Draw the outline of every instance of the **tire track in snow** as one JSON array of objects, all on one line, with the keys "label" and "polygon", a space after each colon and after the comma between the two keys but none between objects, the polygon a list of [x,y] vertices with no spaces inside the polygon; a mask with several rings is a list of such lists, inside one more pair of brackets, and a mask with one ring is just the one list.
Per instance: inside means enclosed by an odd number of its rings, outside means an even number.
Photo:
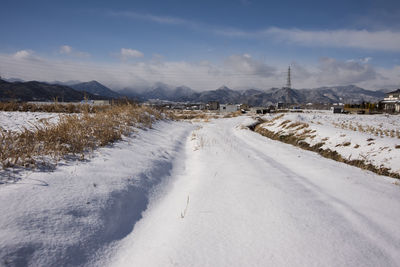
[{"label": "tire track in snow", "polygon": [[[392,236],[390,232],[386,231],[378,224],[373,221],[368,217],[351,206],[351,203],[347,203],[330,194],[314,183],[308,178],[300,174],[295,172],[282,163],[275,160],[275,159],[259,150],[259,147],[254,146],[254,144],[245,139],[239,137],[241,141],[253,149],[253,150],[261,159],[262,157],[266,165],[268,165],[274,169],[278,170],[283,173],[279,177],[283,179],[290,179],[286,182],[292,183],[296,187],[300,188],[301,195],[314,195],[310,198],[314,199],[315,204],[319,205],[325,209],[331,210],[335,217],[339,218],[345,221],[349,228],[350,228],[356,232],[366,240],[372,244],[377,243],[385,250],[387,250],[387,256],[396,255],[400,249],[400,240]],[[399,259],[399,257],[396,259],[392,258],[391,263],[394,267]],[[300,191],[292,190],[289,194],[295,194]],[[308,151],[304,153],[313,153]],[[322,156],[320,160],[324,160]],[[374,254],[374,250],[370,252]]]},{"label": "tire track in snow", "polygon": [[[380,180],[365,180],[370,191],[386,189],[389,197],[382,194],[382,198],[372,202],[367,200],[369,191],[345,179],[346,175],[363,177],[365,173],[359,169],[344,167],[332,174],[341,165],[300,150],[296,150],[277,142],[269,142],[264,138],[248,131],[234,129],[242,118],[210,122],[196,132],[197,138],[202,138],[200,147],[195,139],[186,142],[186,153],[180,157],[182,166],[173,170],[170,184],[164,195],[153,201],[132,234],[122,241],[107,263],[114,266],[169,266],[173,265],[190,266],[351,266],[396,266],[400,260],[397,253],[400,237],[396,221],[400,213],[399,201],[394,203],[393,214],[386,213],[384,204],[391,203],[390,196],[398,200],[396,188],[391,187]],[[307,172],[296,166],[297,153],[301,154],[301,162],[316,169],[310,179]],[[188,194],[190,195],[190,211],[183,220],[179,217]],[[388,216],[381,225],[371,218],[373,212],[378,212],[377,216]],[[363,200],[375,208],[361,211]],[[360,197],[353,202],[349,202],[353,195]],[[340,187],[351,188],[351,193]]]}]

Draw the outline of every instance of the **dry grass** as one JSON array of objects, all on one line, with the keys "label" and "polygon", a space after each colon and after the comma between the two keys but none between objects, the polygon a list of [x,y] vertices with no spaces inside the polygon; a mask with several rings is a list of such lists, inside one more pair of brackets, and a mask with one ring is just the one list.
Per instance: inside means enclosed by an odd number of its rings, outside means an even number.
[{"label": "dry grass", "polygon": [[274,125],[276,120],[278,120],[284,117],[285,115],[286,114],[281,114],[273,117],[269,120],[263,120],[259,121],[267,125]]},{"label": "dry grass", "polygon": [[[374,172],[378,174],[400,179],[400,174],[395,172],[391,172],[391,170],[382,166],[377,167],[369,163],[365,160],[352,160],[343,158],[339,153],[333,150],[329,149],[323,149],[322,146],[326,143],[322,142],[312,145],[311,145],[304,141],[304,136],[297,136],[292,133],[288,134],[282,134],[282,132],[278,132],[276,133],[267,129],[263,127],[262,128],[263,124],[254,125],[249,128],[260,134],[269,138],[300,147],[306,150],[317,152],[317,153],[326,158],[328,158],[367,170]],[[343,145],[349,146],[351,144],[344,143]]]},{"label": "dry grass", "polygon": [[284,128],[288,129],[291,128],[295,128],[297,127],[296,131],[297,130],[300,130],[306,128],[310,127],[309,126],[309,124],[300,122],[293,122],[289,124]]},{"label": "dry grass", "polygon": [[56,162],[67,155],[79,155],[83,160],[85,151],[86,152],[121,139],[123,135],[127,135],[133,132],[135,127],[150,127],[155,120],[164,118],[165,114],[158,110],[146,107],[134,105],[123,105],[110,107],[102,111],[98,111],[95,113],[84,112],[80,115],[60,115],[60,119],[58,124],[49,124],[45,121],[38,124],[34,125],[34,130],[25,129],[21,132],[13,132],[4,130],[0,130],[0,163],[3,169],[10,167],[36,167],[50,162]]},{"label": "dry grass", "polygon": [[290,120],[286,120],[284,121],[278,126],[281,127],[285,128],[287,124],[291,122]]},{"label": "dry grass", "polygon": [[231,112],[224,115],[223,118],[230,118],[237,117],[242,115],[241,111],[239,110],[240,111]]},{"label": "dry grass", "polygon": [[202,120],[206,122],[209,122],[211,118],[212,119],[219,118],[218,114],[213,112],[197,110],[171,110],[173,111],[168,111],[169,117],[174,119],[177,120]]},{"label": "dry grass", "polygon": [[367,133],[380,137],[385,137],[385,136],[393,138],[400,138],[400,131],[398,130],[391,129],[391,130],[387,129],[383,129],[383,124],[380,124],[375,127],[376,126],[364,125],[363,125],[357,122],[347,121],[346,121],[339,123],[333,122],[333,125],[338,128]]},{"label": "dry grass", "polygon": [[0,102],[0,111],[9,111],[32,112],[38,112],[61,113],[80,113],[85,112],[94,113],[99,111],[103,111],[111,107],[106,105],[103,106],[99,105],[97,106],[85,104],[76,104],[70,103],[66,104],[64,103],[62,104],[57,102],[49,104],[20,103],[16,102]]}]

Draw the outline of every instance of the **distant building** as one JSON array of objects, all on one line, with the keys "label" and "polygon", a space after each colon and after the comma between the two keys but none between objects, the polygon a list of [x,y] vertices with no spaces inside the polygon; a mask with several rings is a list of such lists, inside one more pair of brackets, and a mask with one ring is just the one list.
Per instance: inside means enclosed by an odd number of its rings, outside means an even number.
[{"label": "distant building", "polygon": [[264,114],[271,113],[271,108],[263,107],[252,107],[251,109],[250,107],[250,111],[251,113],[260,114]]},{"label": "distant building", "polygon": [[344,110],[343,107],[339,107],[335,106],[336,107],[331,107],[331,111],[334,113],[343,113]]},{"label": "distant building", "polygon": [[290,106],[289,105],[288,103],[278,102],[275,107],[277,108],[275,109],[286,109]]},{"label": "distant building", "polygon": [[207,105],[206,106],[208,110],[219,110],[220,106],[219,102],[217,101],[209,101]]},{"label": "distant building", "polygon": [[240,104],[239,107],[240,111],[241,110],[247,111],[250,110],[249,105],[247,104]]},{"label": "distant building", "polygon": [[386,96],[382,102],[380,103],[384,105],[384,109],[386,112],[395,113],[400,113],[400,89],[395,90],[397,91],[390,92],[386,94]]},{"label": "distant building", "polygon": [[238,105],[232,104],[222,104],[219,106],[219,110],[222,112],[236,112],[238,109]]}]

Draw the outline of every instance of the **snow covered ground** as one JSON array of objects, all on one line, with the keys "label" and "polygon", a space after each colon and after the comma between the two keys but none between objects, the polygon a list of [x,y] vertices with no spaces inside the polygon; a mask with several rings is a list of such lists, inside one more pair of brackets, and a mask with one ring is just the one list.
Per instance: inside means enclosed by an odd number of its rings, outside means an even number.
[{"label": "snow covered ground", "polygon": [[53,123],[57,123],[59,120],[60,113],[33,112],[8,112],[0,111],[0,129],[8,130],[13,131],[21,131],[24,127],[28,129],[33,129],[35,124],[40,124],[44,122]]},{"label": "snow covered ground", "polygon": [[[272,132],[284,134],[295,134],[296,136],[309,135],[303,140],[312,146],[319,143],[325,143],[321,148],[336,151],[344,158],[351,160],[356,159],[363,160],[377,167],[383,167],[391,169],[391,171],[400,174],[400,116],[396,115],[363,115],[341,114],[334,114],[331,112],[315,111],[307,113],[292,113],[278,114],[270,114],[262,117],[267,120],[270,120],[279,116],[279,118],[270,123],[264,124],[264,127]],[[291,128],[291,123],[299,124]]]},{"label": "snow covered ground", "polygon": [[212,120],[208,123],[158,122],[149,131],[140,130],[135,138],[126,138],[110,147],[98,149],[88,162],[68,162],[51,172],[22,173],[22,181],[0,187],[0,265],[21,266],[25,265],[38,266],[76,265],[95,266],[398,266],[400,262],[400,184],[395,180],[321,157],[317,154],[266,138],[242,126],[253,122],[248,116],[235,118]]},{"label": "snow covered ground", "polygon": [[184,144],[185,139],[193,128],[192,124],[173,122],[159,122],[150,130],[141,130],[133,137],[105,148],[98,149],[87,162],[65,162],[53,172],[28,172],[16,173],[22,179],[14,184],[0,185],[0,257],[0,266],[68,266],[85,265],[96,251],[131,232],[134,225],[141,217],[141,212],[147,208],[149,192],[168,177],[173,166],[173,162]]}]

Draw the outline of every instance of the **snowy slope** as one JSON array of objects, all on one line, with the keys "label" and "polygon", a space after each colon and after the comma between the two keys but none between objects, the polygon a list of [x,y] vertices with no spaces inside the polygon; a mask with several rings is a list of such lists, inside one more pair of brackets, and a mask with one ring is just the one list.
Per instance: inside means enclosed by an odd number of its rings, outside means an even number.
[{"label": "snowy slope", "polygon": [[67,162],[58,167],[54,172],[29,172],[15,174],[22,178],[19,182],[0,186],[0,258],[0,265],[15,266],[69,266],[83,265],[92,257],[94,252],[113,241],[120,239],[132,231],[134,225],[141,217],[141,212],[147,208],[149,192],[167,178],[175,160],[193,126],[186,123],[158,122],[153,129],[146,131],[140,130],[138,134],[112,146],[98,149],[88,162]]},{"label": "snowy slope", "polygon": [[321,157],[314,153],[265,138],[240,126],[243,122],[243,117],[239,118],[213,121],[196,130],[186,145],[186,152],[180,164],[173,169],[171,182],[164,191],[152,197],[149,208],[130,234],[111,248],[93,265],[128,266],[398,266],[400,259],[400,229],[397,222],[400,217],[400,187],[393,180]]},{"label": "snowy slope", "polygon": [[[294,134],[300,136],[306,131],[312,131],[307,135],[311,135],[303,140],[312,146],[319,143],[325,144],[320,148],[336,151],[344,158],[351,160],[355,159],[359,160],[363,160],[377,167],[381,166],[390,169],[392,172],[400,174],[400,117],[397,115],[366,115],[336,114],[320,111],[316,111],[308,113],[296,113],[274,114],[267,115],[262,118],[270,120],[276,117],[281,117],[271,123],[267,123],[262,126],[273,132],[283,134]],[[289,127],[291,123],[300,123],[308,125],[304,129],[302,124],[297,127]],[[286,121],[291,121],[285,124],[281,124]]]}]

